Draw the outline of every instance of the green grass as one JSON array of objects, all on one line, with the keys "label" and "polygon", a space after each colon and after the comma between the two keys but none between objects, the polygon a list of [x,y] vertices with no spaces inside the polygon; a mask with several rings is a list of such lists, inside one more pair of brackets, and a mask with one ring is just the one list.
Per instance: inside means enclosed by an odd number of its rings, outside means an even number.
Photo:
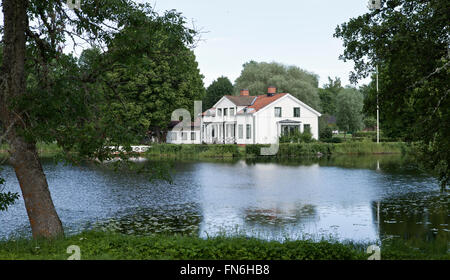
[{"label": "green grass", "polygon": [[333,144],[332,154],[398,154],[405,153],[408,149],[407,144],[402,142],[382,142],[378,144],[374,142],[370,141],[363,141],[361,142],[348,142]]},{"label": "green grass", "polygon": [[[316,141],[311,143],[287,144],[280,144],[278,153],[274,156],[279,158],[288,157],[296,157],[312,155],[319,153],[326,155],[357,154],[361,155],[380,154],[398,154],[403,153],[409,149],[407,144],[402,142],[383,142],[379,144],[369,141],[349,141],[342,143],[325,143]],[[182,145],[170,144],[152,144],[150,150],[145,154],[149,157],[161,157],[176,158],[197,159],[220,158],[250,158],[260,156],[261,147],[269,147],[269,145],[250,145],[244,146],[215,144],[217,145],[204,145],[186,144]],[[38,143],[37,147],[40,157],[55,157],[61,154],[63,150],[53,143]],[[6,156],[7,145],[3,144],[0,147],[0,156]]]},{"label": "green grass", "polygon": [[[112,233],[90,231],[62,239],[51,241],[42,241],[24,239],[16,240],[0,241],[0,259],[6,260],[31,259],[40,259],[63,260],[68,258],[67,248],[72,245],[80,246],[82,259],[105,259],[109,260],[124,259],[172,260],[321,260],[366,260],[368,256],[365,251],[369,244],[339,243],[335,241],[314,241],[308,240],[279,242],[275,241],[266,241],[254,238],[238,237],[220,237],[204,239],[192,236],[170,235],[134,236]],[[409,247],[403,243],[391,243],[381,246],[381,259],[450,259],[446,252],[427,252]]]},{"label": "green grass", "polygon": [[[54,157],[60,154],[61,154],[62,150],[61,148],[56,145],[58,144],[52,143],[37,143],[37,150],[40,157]],[[8,148],[9,148],[7,144],[1,144],[0,147],[0,156],[6,156]]]},{"label": "green grass", "polygon": [[[378,144],[371,141],[350,141],[342,143],[324,143],[316,141],[311,143],[285,144],[280,144],[278,152],[274,157],[282,158],[285,157],[298,157],[311,155],[315,155],[319,153],[326,155],[358,154],[359,155],[384,154],[398,154],[405,153],[408,149],[408,144],[400,142],[385,142]],[[182,145],[170,144],[154,144],[145,155],[152,157],[192,158],[200,159],[205,158],[250,158],[260,156],[261,149],[270,145],[247,145],[243,147],[235,145],[204,145],[186,144]]]},{"label": "green grass", "polygon": [[205,145],[185,144],[181,145],[173,144],[152,144],[150,149],[146,153],[147,156],[154,157],[166,157],[189,158],[223,158],[240,157],[242,152],[239,146],[235,145],[224,145],[220,144],[214,145]]}]

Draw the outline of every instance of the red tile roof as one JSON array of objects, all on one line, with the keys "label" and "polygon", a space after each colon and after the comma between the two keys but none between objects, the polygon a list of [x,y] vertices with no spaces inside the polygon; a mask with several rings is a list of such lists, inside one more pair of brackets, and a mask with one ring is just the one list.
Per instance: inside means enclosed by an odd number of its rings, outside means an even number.
[{"label": "red tile roof", "polygon": [[254,112],[258,111],[268,105],[284,96],[288,94],[286,93],[279,93],[271,96],[265,95],[259,95],[251,106],[247,107],[250,108],[252,108],[256,111]]}]

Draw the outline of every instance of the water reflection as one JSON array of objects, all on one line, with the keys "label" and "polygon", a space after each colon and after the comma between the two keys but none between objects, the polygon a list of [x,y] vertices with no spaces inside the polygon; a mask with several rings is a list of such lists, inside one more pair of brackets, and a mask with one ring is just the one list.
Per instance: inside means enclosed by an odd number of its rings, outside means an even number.
[{"label": "water reflection", "polygon": [[[392,237],[423,241],[440,240],[446,246],[449,240],[449,227],[448,194],[440,193],[440,189],[434,178],[419,172],[414,163],[399,155],[349,156],[295,159],[257,159],[198,162],[194,161],[173,161],[173,184],[161,181],[151,182],[145,175],[122,170],[117,173],[105,167],[89,164],[77,167],[43,162],[55,204],[68,233],[72,233],[93,227],[106,228],[128,234],[149,234],[157,232],[172,232],[207,236],[238,233],[268,239],[332,237],[357,241],[374,241]],[[7,212],[0,213],[0,237],[29,234],[28,222],[23,203],[21,200]],[[12,168],[6,167],[1,175],[7,179],[6,191],[20,192]],[[162,164],[162,162],[143,162],[139,164]]]},{"label": "water reflection", "polygon": [[245,221],[248,225],[252,226],[256,225],[267,226],[267,225],[274,226],[278,226],[290,224],[297,224],[301,223],[305,221],[309,221],[313,220],[317,218],[317,212],[314,205],[307,204],[305,205],[295,205],[292,207],[282,207],[262,209],[255,209],[249,208],[244,211]]},{"label": "water reflection", "polygon": [[[450,240],[449,225],[449,199],[448,195],[444,193],[439,195],[427,192],[419,192],[417,193],[412,193],[392,198],[383,199],[380,203],[379,219],[379,231],[381,239],[394,238],[400,238],[405,240],[422,241]],[[374,210],[374,217],[377,207],[375,201],[372,206]]]}]

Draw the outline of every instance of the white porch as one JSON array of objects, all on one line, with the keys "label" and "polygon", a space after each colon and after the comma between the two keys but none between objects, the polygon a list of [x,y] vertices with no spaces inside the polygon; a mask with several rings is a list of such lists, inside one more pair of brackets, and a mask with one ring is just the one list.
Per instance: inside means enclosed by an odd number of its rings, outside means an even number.
[{"label": "white porch", "polygon": [[236,144],[236,121],[231,121],[229,122],[204,122],[202,125],[202,142],[209,144]]}]

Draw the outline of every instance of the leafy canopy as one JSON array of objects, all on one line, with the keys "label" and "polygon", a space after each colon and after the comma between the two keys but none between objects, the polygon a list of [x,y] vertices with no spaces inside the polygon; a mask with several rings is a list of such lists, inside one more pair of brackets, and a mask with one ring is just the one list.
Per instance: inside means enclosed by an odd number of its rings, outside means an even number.
[{"label": "leafy canopy", "polygon": [[273,86],[277,87],[278,92],[282,92],[289,93],[310,106],[317,110],[320,110],[320,99],[318,93],[318,76],[294,66],[286,66],[282,64],[274,62],[271,63],[250,61],[250,62],[244,64],[241,74],[235,82],[235,94],[238,94],[240,89],[247,89],[250,91],[250,95],[255,95],[266,94],[268,86]]},{"label": "leafy canopy", "polygon": [[[334,36],[342,39],[345,49],[341,57],[344,61],[350,60],[355,63],[355,70],[350,77],[353,82],[373,74],[376,64],[379,68],[379,99],[381,114],[381,128],[387,136],[399,136],[411,141],[422,141],[425,156],[422,161],[430,167],[439,166],[437,171],[443,186],[447,185],[450,179],[450,106],[448,82],[450,78],[449,62],[450,4],[449,0],[384,0],[381,8],[352,19],[336,28]],[[373,110],[376,99],[376,84],[372,81],[366,102],[366,109]]]},{"label": "leafy canopy", "polygon": [[218,78],[214,81],[211,84],[207,89],[205,98],[203,100],[203,105],[204,109],[208,109],[210,108],[225,95],[232,95],[234,90],[234,88],[230,80],[226,77],[223,76]]},{"label": "leafy canopy", "polygon": [[338,127],[342,130],[347,131],[355,132],[361,129],[363,125],[363,117],[362,113],[363,103],[363,98],[361,93],[357,89],[347,87],[349,88],[342,89],[337,96],[336,111],[336,119]]},{"label": "leafy canopy", "polygon": [[[34,21],[30,21],[30,32],[27,57],[27,95],[11,101],[18,112],[26,112],[23,118],[27,125],[22,133],[32,142],[55,142],[64,149],[66,157],[70,160],[79,160],[83,158],[97,158],[101,160],[110,158],[113,151],[108,147],[121,145],[129,150],[131,145],[143,138],[151,126],[164,126],[169,122],[172,110],[181,107],[191,108],[193,104],[193,99],[201,98],[204,90],[201,76],[191,48],[195,42],[195,31],[186,27],[185,18],[175,11],[169,11],[162,15],[155,13],[149,5],[139,4],[126,0],[106,1],[82,1],[80,10],[69,10],[65,4],[60,1],[32,1],[29,8],[31,20],[44,23],[42,28],[38,29],[33,26]],[[70,39],[75,47],[84,49],[80,58],[60,50],[67,45]],[[79,43],[80,39],[88,43],[89,48],[83,48]]]}]

